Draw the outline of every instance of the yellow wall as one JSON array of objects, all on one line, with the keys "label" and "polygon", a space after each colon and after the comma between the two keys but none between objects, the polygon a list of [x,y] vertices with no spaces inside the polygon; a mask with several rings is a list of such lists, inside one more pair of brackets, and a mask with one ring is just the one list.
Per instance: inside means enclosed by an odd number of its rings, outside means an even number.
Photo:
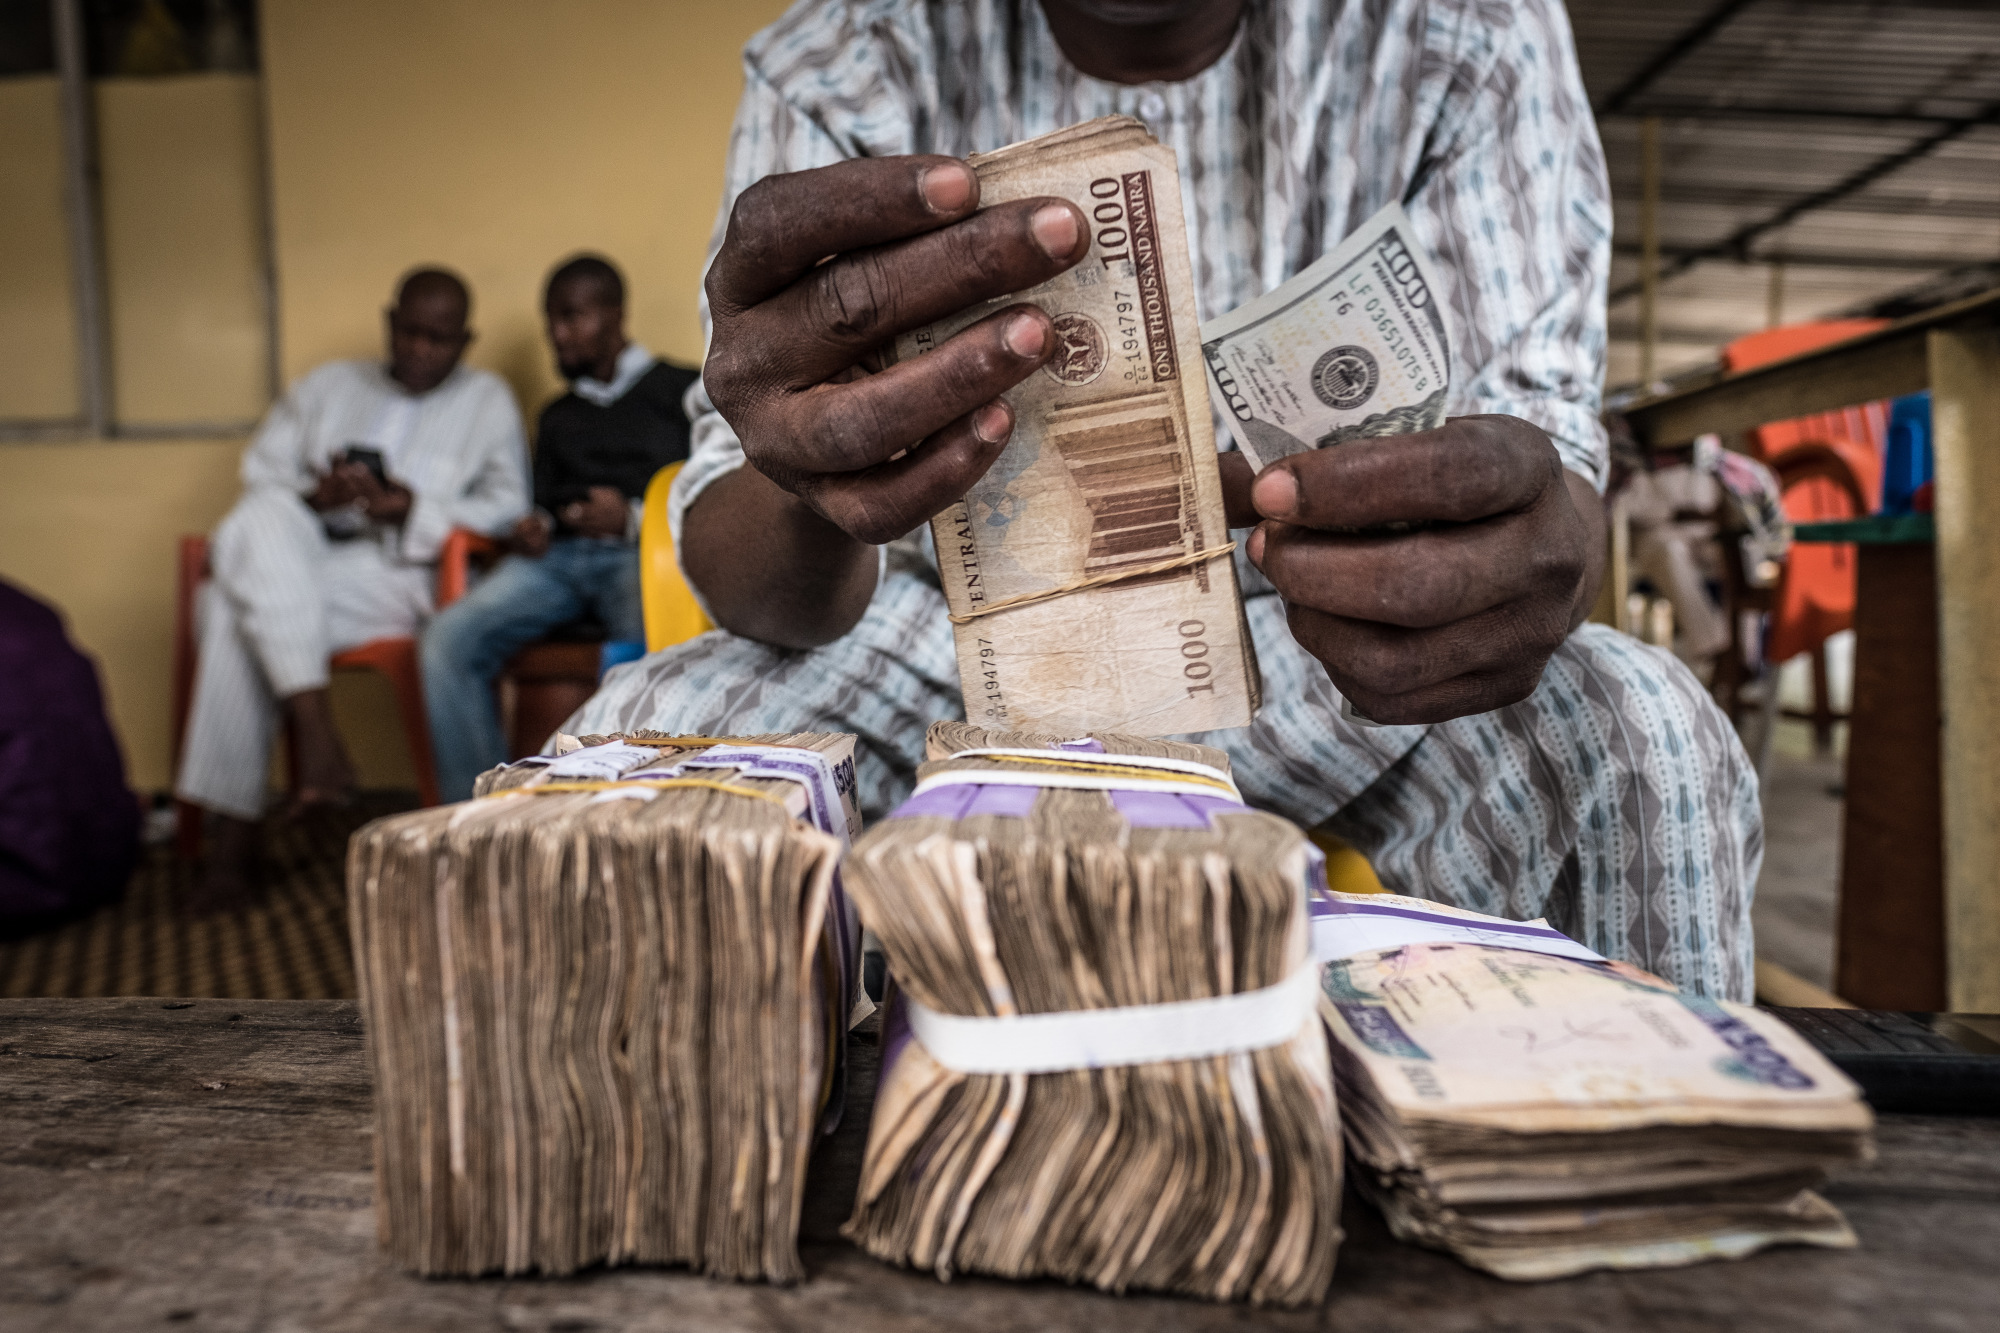
[{"label": "yellow wall", "polygon": [[398,274],[420,262],[443,263],[461,272],[474,288],[478,337],[469,359],[509,378],[530,414],[558,387],[538,323],[540,284],[553,263],[579,249],[602,250],[628,273],[632,331],[657,352],[693,365],[702,353],[695,308],[699,268],[719,196],[729,123],[740,88],[740,45],[783,11],[781,0],[564,0],[344,0],[265,0],[263,34],[274,168],[282,366],[288,379],[331,357],[375,354],[382,308]]},{"label": "yellow wall", "polygon": [[[694,313],[700,264],[718,198],[728,127],[740,86],[740,44],[784,9],[780,0],[397,0],[264,0],[263,37],[282,371],[287,380],[330,357],[380,354],[380,313],[397,274],[420,261],[452,264],[474,284],[479,337],[470,359],[507,375],[531,413],[556,387],[538,324],[539,285],[551,263],[580,247],[604,250],[628,271],[634,332],[661,353],[694,363],[702,352]],[[241,440],[0,445],[0,574],[62,607],[79,642],[100,659],[137,786],[166,785],[173,539],[211,527],[234,499]],[[367,678],[337,680],[335,695],[366,784],[409,785],[388,698]],[[0,348],[30,335],[1,307]]]},{"label": "yellow wall", "polygon": [[234,500],[241,440],[0,444],[0,575],[63,610],[72,638],[97,658],[133,782],[145,790],[168,785],[170,670],[175,542],[182,532],[207,530]]},{"label": "yellow wall", "polygon": [[254,423],[269,404],[264,226],[256,78],[239,74],[197,74],[167,78],[100,79],[94,87],[102,178],[101,213],[107,277],[114,419],[122,425]]},{"label": "yellow wall", "polygon": [[64,210],[58,80],[53,75],[0,78],[0,222],[0,368],[0,419],[69,419],[80,415],[70,252]]}]

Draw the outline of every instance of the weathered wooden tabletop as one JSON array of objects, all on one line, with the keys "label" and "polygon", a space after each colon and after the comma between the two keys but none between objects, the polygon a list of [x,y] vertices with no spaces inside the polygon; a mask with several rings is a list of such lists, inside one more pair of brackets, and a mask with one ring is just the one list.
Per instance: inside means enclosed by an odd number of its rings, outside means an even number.
[{"label": "weathered wooden tabletop", "polygon": [[1390,1239],[1376,1216],[1350,1200],[1334,1296],[1322,1309],[1279,1313],[1156,1297],[1117,1298],[1058,1286],[961,1279],[949,1285],[878,1264],[840,1241],[836,1233],[855,1185],[876,1052],[861,1044],[846,1127],[816,1158],[803,1231],[809,1282],[789,1289],[719,1283],[671,1271],[618,1269],[565,1280],[420,1280],[393,1269],[376,1252],[371,1204],[369,1087],[358,1015],[352,1002],[131,999],[0,1001],[0,1330],[179,1330],[708,1330],[1047,1330],[1366,1329],[1369,1333],[1605,1329],[1993,1330],[2000,1327],[2000,1121],[1889,1116],[1880,1125],[1880,1163],[1830,1188],[1863,1239],[1860,1251],[1783,1250],[1732,1263],[1530,1285],[1509,1285]]}]

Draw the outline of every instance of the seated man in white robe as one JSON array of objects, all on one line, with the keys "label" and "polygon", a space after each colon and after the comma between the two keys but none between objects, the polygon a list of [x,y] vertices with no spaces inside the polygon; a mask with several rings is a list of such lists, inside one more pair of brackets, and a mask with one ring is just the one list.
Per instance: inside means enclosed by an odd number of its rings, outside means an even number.
[{"label": "seated man in white robe", "polygon": [[205,809],[206,857],[197,903],[214,907],[241,899],[255,884],[272,742],[281,719],[289,724],[294,756],[293,810],[344,801],[354,785],[354,770],[334,724],[328,688],[331,655],[378,638],[414,635],[432,613],[435,561],[453,528],[502,534],[528,509],[526,440],[517,404],[498,376],[459,364],[470,341],[468,290],[456,275],[425,268],[406,276],[387,315],[388,360],[331,362],[304,376],[272,410],[242,460],[243,495],[212,536],[209,580],[199,604],[199,666],[176,794]]}]

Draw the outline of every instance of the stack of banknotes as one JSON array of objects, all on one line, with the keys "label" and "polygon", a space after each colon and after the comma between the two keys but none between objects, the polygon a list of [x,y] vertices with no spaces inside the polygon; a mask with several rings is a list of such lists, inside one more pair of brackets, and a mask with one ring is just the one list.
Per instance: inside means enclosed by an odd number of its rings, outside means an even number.
[{"label": "stack of banknotes", "polygon": [[986,206],[1039,195],[1067,198],[1089,219],[1092,247],[1078,265],[1029,292],[1011,294],[900,336],[885,355],[890,363],[922,355],[971,323],[1019,300],[1031,300],[1050,315],[1058,346],[1046,365],[1006,395],[1017,424],[1001,456],[962,498],[931,521],[940,575],[953,620],[968,717],[994,729],[1175,734],[1247,725],[1258,706],[1260,682],[1232,560],[1201,346],[1175,153],[1130,117],[1112,115],[971,158]]},{"label": "stack of banknotes", "polygon": [[913,797],[856,842],[845,880],[888,955],[892,982],[881,1075],[859,1195],[846,1233],[874,1256],[933,1271],[1057,1278],[1117,1291],[1139,1287],[1279,1305],[1317,1301],[1328,1291],[1337,1251],[1341,1169],[1338,1125],[1305,908],[1313,851],[1295,825],[1243,806],[1219,750],[1105,733],[1073,739],[937,723]]},{"label": "stack of banknotes", "polygon": [[1652,977],[1604,960],[1539,922],[1509,922],[1390,895],[1322,895],[1313,905],[1315,948],[1325,962],[1321,1007],[1334,1044],[1345,1132],[1362,1191],[1380,1205],[1399,1238],[1447,1250],[1474,1266],[1509,1279],[1550,1279],[1590,1269],[1652,1267],[1747,1254],[1776,1243],[1852,1246],[1856,1240],[1838,1211],[1814,1191],[1829,1169],[1872,1156],[1872,1118],[1856,1087],[1781,1021],[1747,1006],[1686,995]]},{"label": "stack of banknotes", "polygon": [[857,827],[851,735],[793,734],[728,739],[637,735],[594,742],[484,775],[476,800],[375,821],[352,838],[348,866],[351,925],[375,1086],[377,1214],[381,1240],[399,1263],[423,1274],[567,1273],[592,1264],[683,1264],[713,1275],[786,1281],[803,1277],[796,1242],[807,1158],[835,1092],[859,944],[836,878],[840,855]]}]

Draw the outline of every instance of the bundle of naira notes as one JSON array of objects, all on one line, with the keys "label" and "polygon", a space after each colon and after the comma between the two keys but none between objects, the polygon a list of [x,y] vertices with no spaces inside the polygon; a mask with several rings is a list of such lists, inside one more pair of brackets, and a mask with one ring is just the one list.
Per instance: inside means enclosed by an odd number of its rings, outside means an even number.
[{"label": "bundle of naira notes", "polygon": [[482,775],[474,801],[375,820],[352,838],[347,869],[354,951],[375,1083],[377,1229],[395,1261],[422,1274],[566,1273],[595,1264],[670,1263],[729,1278],[801,1279],[796,1240],[808,1154],[839,1098],[842,1051],[858,958],[855,925],[836,878],[839,858],[857,828],[852,735],[805,733],[731,738],[644,736],[599,739]]},{"label": "bundle of naira notes", "polygon": [[1252,465],[1359,438],[1425,430],[1443,423],[1452,372],[1441,290],[1403,209],[1391,204],[1277,289],[1198,326],[1176,156],[1135,119],[1111,115],[970,158],[986,205],[1039,196],[1067,198],[1087,217],[1092,244],[1080,263],[1031,291],[1012,293],[900,336],[883,357],[888,364],[922,355],[973,322],[1017,301],[1032,301],[1050,315],[1058,347],[1043,368],[1007,394],[1016,429],[998,460],[966,495],[932,520],[931,531],[954,631],[968,718],[992,728],[1072,733],[1094,730],[1157,736],[1247,725],[1260,703],[1260,677],[1230,554],[1209,391]]},{"label": "bundle of naira notes", "polygon": [[881,1073],[860,1189],[846,1234],[874,1256],[935,1272],[1059,1278],[1115,1291],[1144,1288],[1286,1306],[1316,1301],[1328,1291],[1339,1241],[1340,1145],[1326,1040],[1317,1015],[1306,906],[1315,851],[1293,824],[1243,805],[1219,750],[1103,733],[1068,739],[937,723],[913,797],[857,840],[845,879],[886,953],[892,980]]},{"label": "bundle of naira notes", "polygon": [[1322,1008],[1333,1042],[1345,1130],[1361,1191],[1382,1207],[1397,1237],[1449,1251],[1474,1266],[1509,1279],[1548,1279],[1591,1269],[1665,1266],[1742,1255],[1776,1244],[1851,1246],[1856,1240],[1837,1210],[1814,1191],[1828,1171],[1872,1156],[1871,1113],[1854,1085],[1783,1022],[1748,1006],[1687,995],[1645,974],[1612,964],[1539,922],[1510,922],[1389,895],[1324,895],[1313,904],[1315,948],[1325,962]]},{"label": "bundle of naira notes", "polygon": [[1091,249],[1074,267],[1029,292],[1010,294],[900,336],[885,355],[891,363],[925,354],[961,329],[1016,301],[1031,301],[1050,315],[1057,346],[1041,369],[1005,395],[1015,415],[1015,430],[1001,456],[965,496],[931,521],[940,574],[952,617],[968,718],[994,729],[1165,735],[1247,725],[1258,706],[1260,683],[1232,560],[1201,352],[1176,156],[1133,118],[1112,115],[970,158],[985,206],[1042,195],[1069,199],[1090,222]]}]

